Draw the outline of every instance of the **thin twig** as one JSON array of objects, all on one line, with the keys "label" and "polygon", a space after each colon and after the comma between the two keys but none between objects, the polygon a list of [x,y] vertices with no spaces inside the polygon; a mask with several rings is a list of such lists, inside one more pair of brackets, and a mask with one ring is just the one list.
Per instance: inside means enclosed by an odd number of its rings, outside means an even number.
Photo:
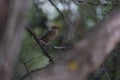
[{"label": "thin twig", "polygon": [[26,27],[27,30],[30,34],[35,40],[39,46],[42,50],[43,54],[48,58],[51,63],[55,63],[54,62],[52,58],[49,54],[49,52],[48,54],[45,48],[44,50],[44,48],[40,42],[39,39],[38,40],[34,32],[32,32],[32,30],[30,28]]},{"label": "thin twig", "polygon": [[63,18],[64,22],[64,23],[68,28],[68,25],[64,15],[59,9],[52,1],[53,0],[49,0],[49,1],[55,8]]},{"label": "thin twig", "polygon": [[[113,7],[103,16],[105,16],[111,12],[117,5],[113,5]],[[117,3],[116,4],[118,3],[117,1],[113,4]]]},{"label": "thin twig", "polygon": [[[24,65],[27,72],[28,74],[29,72],[29,70],[25,62],[20,58],[19,59],[23,64]],[[30,76],[30,80],[31,80],[31,75],[28,76]]]},{"label": "thin twig", "polygon": [[47,68],[52,64],[49,64],[44,67],[33,70],[29,71],[29,72],[19,79],[19,80],[23,80],[24,79],[33,73]]},{"label": "thin twig", "polygon": [[89,1],[82,1],[78,0],[77,2],[79,2],[81,4],[87,4],[95,6],[101,5],[99,6],[115,6],[120,5],[120,2],[114,3],[102,3]]},{"label": "thin twig", "polygon": [[108,79],[108,80],[112,80],[111,79],[108,73],[104,64],[103,62],[103,64],[104,70],[106,75]]},{"label": "thin twig", "polygon": [[59,49],[61,50],[68,49],[64,46],[53,46],[54,49]]},{"label": "thin twig", "polygon": [[[51,44],[49,44],[41,40],[40,44],[41,42],[41,44],[46,46],[50,48],[61,50],[64,50],[68,48],[64,46],[55,46]],[[36,43],[36,45],[37,45],[37,44]]]},{"label": "thin twig", "polygon": [[75,4],[83,10],[92,16],[97,20],[101,20],[100,19],[96,17],[97,16],[92,13],[87,9],[83,7],[77,3],[73,0],[72,0],[74,3]]}]

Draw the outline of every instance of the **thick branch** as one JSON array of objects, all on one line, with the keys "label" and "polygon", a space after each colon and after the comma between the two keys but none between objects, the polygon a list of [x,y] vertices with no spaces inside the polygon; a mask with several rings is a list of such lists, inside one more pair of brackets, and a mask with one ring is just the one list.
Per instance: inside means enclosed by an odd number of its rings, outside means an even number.
[{"label": "thick branch", "polygon": [[0,0],[0,80],[11,80],[12,75],[13,71],[12,71],[19,52],[22,40],[22,35],[24,31],[24,27],[26,24],[27,18],[27,14],[29,6],[29,2],[31,1],[25,0]]}]

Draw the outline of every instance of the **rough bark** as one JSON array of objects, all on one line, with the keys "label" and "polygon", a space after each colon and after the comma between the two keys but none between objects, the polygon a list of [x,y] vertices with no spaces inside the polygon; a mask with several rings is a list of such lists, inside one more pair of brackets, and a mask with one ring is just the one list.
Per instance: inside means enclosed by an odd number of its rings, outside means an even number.
[{"label": "rough bark", "polygon": [[24,30],[24,28],[26,24],[27,14],[29,5],[29,1],[31,0],[0,0],[0,80],[11,80],[13,71],[12,71],[19,52],[22,39],[22,35]]}]

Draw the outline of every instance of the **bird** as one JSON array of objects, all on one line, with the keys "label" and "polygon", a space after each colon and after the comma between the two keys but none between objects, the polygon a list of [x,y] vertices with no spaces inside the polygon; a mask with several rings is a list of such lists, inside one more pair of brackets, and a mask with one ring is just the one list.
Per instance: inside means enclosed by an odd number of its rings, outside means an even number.
[{"label": "bird", "polygon": [[[39,39],[39,41],[42,41],[42,43],[47,43],[48,44],[55,40],[58,35],[58,34],[60,27],[56,26],[53,26],[45,32]],[[33,48],[36,47],[37,43],[34,45],[33,44]]]}]

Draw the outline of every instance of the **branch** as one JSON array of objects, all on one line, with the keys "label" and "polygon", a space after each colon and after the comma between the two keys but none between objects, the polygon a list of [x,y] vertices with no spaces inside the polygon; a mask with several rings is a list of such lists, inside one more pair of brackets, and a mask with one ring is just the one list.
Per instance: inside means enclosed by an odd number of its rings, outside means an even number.
[{"label": "branch", "polygon": [[19,79],[19,80],[23,80],[27,77],[31,75],[36,72],[43,70],[49,67],[51,64],[49,64],[44,67],[33,70],[29,71],[29,72]]},{"label": "branch", "polygon": [[[111,9],[106,13],[103,15],[105,16],[111,12],[117,5],[113,5]],[[117,4],[117,0],[116,2],[113,4]]]},{"label": "branch", "polygon": [[[29,71],[29,70],[27,66],[27,63],[25,62],[21,59],[19,59],[23,64],[24,65],[28,75]],[[31,75],[28,76],[30,76],[30,80],[31,80]]]},{"label": "branch", "polygon": [[109,79],[107,80],[111,80],[111,78],[109,74],[108,75],[108,70],[106,68],[104,64],[103,63],[104,71],[105,73],[107,78]]},{"label": "branch", "polygon": [[55,8],[63,18],[64,22],[64,23],[68,28],[68,25],[64,15],[59,9],[60,8],[56,8],[58,7],[51,1],[53,0],[49,0],[49,1]]},{"label": "branch", "polygon": [[81,4],[87,4],[95,6],[101,5],[99,6],[116,6],[120,5],[120,4],[119,0],[117,3],[102,3],[96,2],[86,1],[82,1],[78,0],[77,2],[79,2]]},{"label": "branch", "polygon": [[55,49],[62,50],[69,49],[67,47],[63,46],[51,46]]},{"label": "branch", "polygon": [[88,13],[88,14],[92,16],[98,21],[101,20],[97,17],[96,16],[96,15],[88,10],[89,9],[84,8],[83,6],[78,4],[76,1],[72,0],[74,3],[75,4],[79,7],[84,11]]},{"label": "branch", "polygon": [[52,58],[49,54],[48,52],[47,54],[47,52],[42,45],[39,40],[39,38],[38,40],[34,32],[32,32],[32,30],[30,28],[26,27],[27,30],[30,34],[35,40],[39,46],[42,50],[43,54],[48,58],[51,63],[55,63],[54,62]]}]

